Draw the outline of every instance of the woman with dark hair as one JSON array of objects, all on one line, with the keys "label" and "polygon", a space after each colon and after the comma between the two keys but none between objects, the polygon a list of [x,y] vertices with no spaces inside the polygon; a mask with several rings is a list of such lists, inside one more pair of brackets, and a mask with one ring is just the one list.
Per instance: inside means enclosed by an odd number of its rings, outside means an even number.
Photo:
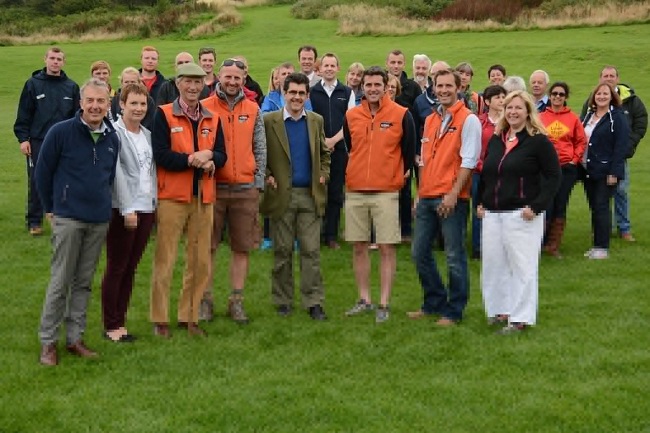
[{"label": "woman with dark hair", "polygon": [[479,120],[482,128],[481,141],[481,154],[472,176],[472,187],[471,191],[472,199],[472,259],[480,259],[481,255],[481,220],[478,216],[476,211],[480,198],[478,192],[482,167],[488,143],[494,134],[496,124],[503,114],[504,103],[507,92],[501,85],[491,85],[486,88],[482,95],[482,99],[486,107],[487,111],[479,115]]},{"label": "woman with dark hair", "polygon": [[131,342],[136,338],[125,329],[126,315],[133,287],[135,272],[147,244],[154,222],[157,197],[156,168],[153,159],[151,133],[141,123],[148,110],[148,91],[142,83],[125,85],[121,90],[120,97],[121,116],[115,125],[121,144],[117,162],[113,192],[113,214],[109,225],[106,242],[107,250],[107,263],[102,283],[102,312],[104,327],[104,337],[114,342]]},{"label": "woman with dark hair", "polygon": [[548,92],[550,104],[540,115],[541,120],[547,130],[549,138],[553,144],[557,152],[562,171],[562,179],[559,190],[546,211],[546,227],[544,247],[544,251],[553,256],[560,258],[561,256],[559,251],[566,223],[567,208],[571,192],[577,178],[577,167],[581,161],[585,150],[586,140],[583,127],[578,116],[569,109],[566,102],[569,97],[569,86],[564,82],[556,82],[551,85]]},{"label": "woman with dark hair", "polygon": [[582,180],[591,212],[591,218],[593,234],[593,247],[585,253],[585,257],[592,259],[607,259],[610,239],[611,225],[611,199],[617,184],[624,176],[625,157],[628,151],[629,143],[629,127],[624,113],[619,109],[621,101],[619,96],[608,83],[600,83],[592,92],[588,102],[588,110],[582,122],[588,140],[588,144],[579,169],[578,178]]},{"label": "woman with dark hair", "polygon": [[545,129],[539,120],[536,108],[529,94],[523,91],[509,93],[505,100],[504,116],[498,121],[495,133],[490,140],[483,163],[479,191],[481,200],[477,210],[478,215],[483,218],[482,235],[482,270],[481,279],[484,302],[489,324],[508,323],[499,332],[503,334],[516,333],[536,323],[538,296],[538,268],[544,224],[544,212],[558,189],[561,173],[556,151],[546,136]]}]

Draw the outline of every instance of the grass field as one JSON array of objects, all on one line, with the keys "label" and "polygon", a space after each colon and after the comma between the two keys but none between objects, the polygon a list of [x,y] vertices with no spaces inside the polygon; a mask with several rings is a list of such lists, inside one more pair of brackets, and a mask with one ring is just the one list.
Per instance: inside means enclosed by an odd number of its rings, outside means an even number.
[{"label": "grass field", "polygon": [[[221,249],[217,261],[216,291],[220,316],[206,327],[210,337],[195,340],[178,331],[170,341],[154,340],[147,318],[152,248],[142,260],[129,315],[129,330],[141,337],[134,345],[112,345],[101,338],[100,299],[96,283],[90,308],[86,342],[102,354],[97,362],[87,362],[62,354],[59,367],[47,369],[37,364],[39,345],[36,333],[49,271],[49,238],[31,239],[24,230],[25,167],[12,131],[16,105],[22,85],[32,71],[41,67],[45,46],[0,48],[6,60],[0,91],[0,137],[6,148],[0,163],[0,267],[0,367],[0,433],[47,432],[276,432],[280,433],[385,432],[650,432],[650,356],[649,347],[650,301],[648,290],[650,177],[648,139],[643,142],[632,162],[632,226],[638,241],[632,245],[613,239],[609,261],[588,261],[581,256],[589,246],[589,217],[580,185],[573,192],[562,261],[544,258],[541,265],[539,323],[531,332],[511,338],[497,337],[485,324],[479,285],[479,263],[471,262],[471,297],[464,322],[454,329],[436,329],[430,321],[410,322],[404,313],[420,306],[421,290],[407,247],[400,247],[390,321],[377,327],[372,316],[346,319],[342,313],[356,301],[349,245],[337,252],[323,251],[323,273],[327,291],[328,323],[314,323],[300,311],[286,319],[277,317],[270,303],[271,253],[254,252],[245,301],[253,322],[242,328],[224,319],[228,253]],[[252,74],[264,87],[271,67],[285,60],[295,60],[297,46],[308,43],[340,55],[343,66],[360,59],[365,65],[382,64],[388,50],[400,47],[409,56],[423,52],[452,64],[469,59],[477,69],[476,89],[487,84],[483,73],[491,63],[504,63],[510,73],[526,77],[539,67],[572,85],[572,106],[577,110],[595,83],[603,64],[614,64],[645,101],[650,104],[650,64],[646,63],[650,25],[563,30],[376,38],[348,38],[335,35],[336,22],[292,20],[287,7],[244,9],[244,26],[218,39],[190,41],[156,40],[65,45],[68,74],[80,83],[88,73],[90,62],[101,58],[112,63],[115,78],[122,67],[138,64],[140,47],[152,43],[162,51],[162,71],[170,76],[173,57],[180,50],[197,51],[200,46],[216,46],[220,59],[237,53],[248,56]],[[374,291],[379,291],[375,268]]]}]

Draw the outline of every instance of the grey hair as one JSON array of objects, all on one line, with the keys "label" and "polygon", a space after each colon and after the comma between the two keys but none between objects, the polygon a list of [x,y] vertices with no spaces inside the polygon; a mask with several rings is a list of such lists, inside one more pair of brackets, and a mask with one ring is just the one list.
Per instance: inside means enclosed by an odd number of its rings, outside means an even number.
[{"label": "grey hair", "polygon": [[103,89],[106,93],[108,95],[110,94],[109,87],[108,89],[108,84],[96,78],[90,78],[81,86],[80,91],[80,95],[82,99],[86,88],[90,87],[94,87]]},{"label": "grey hair", "polygon": [[527,91],[526,84],[523,78],[519,76],[510,76],[505,79],[503,86],[509,94],[510,93],[516,91]]},{"label": "grey hair", "polygon": [[432,64],[432,60],[425,54],[415,54],[413,57],[413,62],[412,66],[414,70],[417,62],[423,61],[427,62],[428,66],[427,68],[430,69],[430,68]]},{"label": "grey hair", "polygon": [[543,70],[534,70],[529,79],[529,81],[531,81],[534,74],[539,73],[543,74],[544,75],[545,83],[547,84],[551,81],[547,72]]}]

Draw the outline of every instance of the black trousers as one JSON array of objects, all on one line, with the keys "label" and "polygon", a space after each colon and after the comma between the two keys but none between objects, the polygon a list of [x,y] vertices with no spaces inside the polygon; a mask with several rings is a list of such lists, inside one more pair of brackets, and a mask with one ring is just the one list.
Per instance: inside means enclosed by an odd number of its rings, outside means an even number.
[{"label": "black trousers", "polygon": [[345,176],[348,160],[348,154],[344,145],[338,143],[331,154],[330,173],[330,177],[327,190],[328,194],[323,226],[323,240],[326,242],[338,240],[341,210],[343,205],[344,194]]}]

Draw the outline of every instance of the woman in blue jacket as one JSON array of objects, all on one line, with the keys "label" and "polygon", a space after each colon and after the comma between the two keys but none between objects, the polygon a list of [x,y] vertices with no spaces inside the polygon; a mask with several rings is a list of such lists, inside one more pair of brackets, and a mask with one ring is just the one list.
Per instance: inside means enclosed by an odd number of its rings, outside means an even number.
[{"label": "woman in blue jacket", "polygon": [[624,176],[625,157],[628,151],[629,141],[629,128],[624,113],[619,109],[621,101],[619,96],[608,83],[601,83],[594,89],[588,102],[589,109],[582,121],[588,141],[578,176],[582,180],[591,212],[591,216],[593,235],[593,247],[585,253],[585,257],[592,259],[607,259],[608,255],[611,227],[611,199],[617,184]]}]

